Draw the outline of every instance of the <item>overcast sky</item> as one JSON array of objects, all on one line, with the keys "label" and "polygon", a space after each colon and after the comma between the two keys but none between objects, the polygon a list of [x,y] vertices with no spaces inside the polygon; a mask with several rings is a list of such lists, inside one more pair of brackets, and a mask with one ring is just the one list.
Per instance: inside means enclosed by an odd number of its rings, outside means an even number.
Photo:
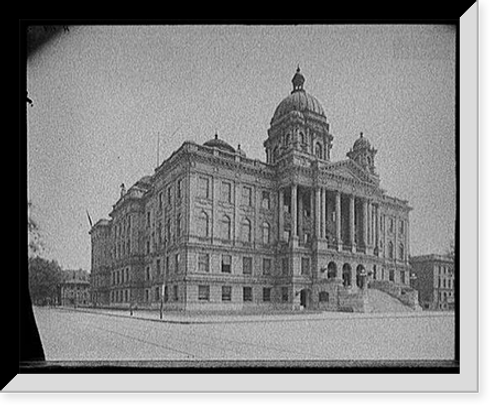
[{"label": "overcast sky", "polygon": [[158,134],[161,140],[160,159],[165,159],[187,139],[202,144],[216,133],[235,147],[240,144],[248,157],[265,160],[264,142],[275,107],[292,91],[291,79],[299,63],[306,80],[303,87],[322,103],[334,138],[332,160],[343,160],[361,131],[378,150],[376,164],[382,187],[392,196],[408,200],[413,209],[410,215],[411,254],[445,253],[454,235],[456,199],[455,183],[455,27],[449,26],[413,25],[349,25],[243,26],[96,26],[70,27],[29,58],[27,71],[29,95],[35,105],[28,108],[28,197],[34,204],[33,216],[41,227],[47,257],[56,259],[65,268],[90,268],[90,240],[86,209],[94,221],[107,217],[118,197],[120,184],[124,183],[127,188],[143,176],[152,174],[156,165],[156,145]]}]

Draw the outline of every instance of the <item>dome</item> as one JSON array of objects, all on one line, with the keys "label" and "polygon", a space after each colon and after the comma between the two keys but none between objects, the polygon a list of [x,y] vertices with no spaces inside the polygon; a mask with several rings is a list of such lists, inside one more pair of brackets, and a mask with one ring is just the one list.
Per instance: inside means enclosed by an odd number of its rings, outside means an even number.
[{"label": "dome", "polygon": [[289,95],[280,102],[276,109],[271,122],[272,123],[287,114],[293,111],[298,111],[302,113],[309,112],[325,117],[324,111],[321,105],[317,99],[302,88],[305,81],[304,77],[300,72],[300,68],[297,68],[297,71],[292,79],[293,89],[290,95]]},{"label": "dome", "polygon": [[209,147],[233,153],[237,152],[236,151],[232,146],[223,140],[219,139],[217,134],[216,133],[214,138],[204,143],[203,145]]},{"label": "dome", "polygon": [[368,149],[372,148],[372,146],[369,140],[365,137],[364,137],[362,132],[361,131],[360,136],[355,142],[353,146],[353,150],[358,150],[366,148]]}]

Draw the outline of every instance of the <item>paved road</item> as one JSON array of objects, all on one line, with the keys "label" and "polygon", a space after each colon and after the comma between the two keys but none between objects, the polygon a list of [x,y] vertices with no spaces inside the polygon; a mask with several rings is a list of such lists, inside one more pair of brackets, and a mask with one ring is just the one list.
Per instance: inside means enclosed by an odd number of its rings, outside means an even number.
[{"label": "paved road", "polygon": [[319,318],[312,315],[310,319],[292,320],[269,320],[229,323],[180,324],[122,317],[117,315],[89,313],[61,309],[35,308],[35,315],[47,360],[51,361],[94,360],[110,361],[117,360],[287,360],[418,359],[454,359],[454,314],[414,316],[389,315],[385,318],[355,317],[351,315]]}]

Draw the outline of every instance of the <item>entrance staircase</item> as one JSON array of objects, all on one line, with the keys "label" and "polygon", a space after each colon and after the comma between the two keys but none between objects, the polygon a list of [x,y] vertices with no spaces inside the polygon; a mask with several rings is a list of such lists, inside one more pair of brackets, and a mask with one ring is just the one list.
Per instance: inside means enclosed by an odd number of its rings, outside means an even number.
[{"label": "entrance staircase", "polygon": [[372,289],[368,288],[366,292],[366,297],[367,301],[366,306],[366,311],[373,313],[396,312],[413,312],[414,310],[410,307],[405,305],[401,301],[394,297],[380,290],[376,289]]}]

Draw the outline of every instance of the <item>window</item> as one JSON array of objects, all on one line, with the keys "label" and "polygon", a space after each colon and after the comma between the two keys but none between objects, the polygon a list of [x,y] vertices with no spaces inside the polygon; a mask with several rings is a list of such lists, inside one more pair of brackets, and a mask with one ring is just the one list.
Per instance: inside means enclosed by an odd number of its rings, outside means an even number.
[{"label": "window", "polygon": [[266,302],[270,302],[271,300],[271,288],[267,287],[264,287],[263,290],[263,301]]},{"label": "window", "polygon": [[227,182],[222,182],[221,189],[222,194],[221,194],[223,203],[224,202],[230,203],[232,202],[231,191],[231,183]]},{"label": "window", "polygon": [[319,291],[319,302],[329,302],[329,293],[325,291],[321,291],[320,293]]},{"label": "window", "polygon": [[226,215],[222,217],[221,224],[221,236],[223,240],[230,240],[231,238],[231,219]]},{"label": "window", "polygon": [[253,301],[253,296],[252,287],[243,287],[243,301],[246,302]]},{"label": "window", "polygon": [[402,260],[404,260],[404,246],[405,245],[401,244],[399,246],[399,252],[398,250],[399,255],[399,259]]},{"label": "window", "polygon": [[309,275],[310,273],[310,258],[306,258],[305,257],[301,258],[301,274],[304,275]]},{"label": "window", "polygon": [[203,253],[198,255],[198,271],[205,272],[209,272],[209,254],[207,253]]},{"label": "window", "polygon": [[209,217],[207,213],[203,211],[201,211],[199,217],[198,216],[199,221],[198,225],[199,235],[202,237],[209,237],[210,232],[209,223]]},{"label": "window", "polygon": [[232,256],[228,255],[222,255],[221,270],[222,273],[231,273],[232,261]]},{"label": "window", "polygon": [[288,287],[282,287],[281,290],[281,298],[282,302],[288,302],[289,298],[288,291]]},{"label": "window", "polygon": [[244,242],[251,242],[251,223],[249,219],[244,219],[242,223],[242,231],[241,235],[243,243]]},{"label": "window", "polygon": [[150,268],[148,265],[146,268],[146,281],[149,281],[150,279]]},{"label": "window", "polygon": [[393,218],[389,218],[389,232],[392,233],[394,232],[394,220]]},{"label": "window", "polygon": [[173,287],[173,299],[174,301],[178,301],[179,299],[178,291],[178,287],[179,286],[175,285]]},{"label": "window", "polygon": [[208,285],[199,285],[198,288],[198,300],[203,301],[209,301],[210,297],[210,286]]},{"label": "window", "polygon": [[390,241],[388,244],[388,257],[391,259],[395,258],[394,257],[394,247],[392,242]]},{"label": "window", "polygon": [[315,154],[316,156],[321,158],[322,156],[322,145],[318,142],[317,144],[316,142],[315,149]]},{"label": "window", "polygon": [[180,269],[180,255],[179,253],[175,255],[175,265],[174,263],[175,268],[175,272],[178,273]]},{"label": "window", "polygon": [[270,242],[270,225],[266,222],[265,221],[262,225],[262,243],[267,244],[271,243]]},{"label": "window", "polygon": [[182,218],[181,214],[178,214],[177,219],[177,238],[179,239],[181,237],[182,225]]},{"label": "window", "polygon": [[263,261],[263,275],[267,275],[266,276],[271,274],[271,259],[268,258],[264,258]]},{"label": "window", "polygon": [[288,258],[283,258],[282,261],[282,275],[287,276],[289,272],[289,263]]},{"label": "window", "polygon": [[163,194],[161,191],[158,195],[158,209],[161,210],[162,210],[163,206]]},{"label": "window", "polygon": [[334,262],[330,262],[328,263],[327,272],[327,278],[330,279],[335,278],[336,276],[336,266]]},{"label": "window", "polygon": [[149,228],[151,224],[151,215],[149,211],[147,213],[147,227]]},{"label": "window", "polygon": [[393,282],[394,282],[395,275],[395,271],[394,270],[390,270],[389,273],[389,280]]},{"label": "window", "polygon": [[161,261],[162,260],[158,259],[156,261],[156,274],[157,278],[160,278],[161,274]]},{"label": "window", "polygon": [[270,195],[269,191],[262,191],[262,195],[261,206],[262,208],[267,210],[270,209]]},{"label": "window", "polygon": [[168,187],[167,190],[167,205],[170,206],[171,206],[171,187]]},{"label": "window", "polygon": [[149,289],[146,289],[145,292],[145,301],[148,302],[149,302]]},{"label": "window", "polygon": [[166,233],[165,238],[166,236],[166,242],[169,243],[170,243],[171,239],[171,223],[170,219],[168,219],[166,225]]},{"label": "window", "polygon": [[232,299],[232,287],[230,286],[222,286],[222,301],[231,301]]},{"label": "window", "polygon": [[179,202],[182,198],[182,179],[180,179],[177,183],[177,199]]},{"label": "window", "polygon": [[164,289],[164,302],[167,302],[168,300],[168,286],[165,286]]},{"label": "window", "polygon": [[405,224],[403,220],[402,219],[399,223],[399,232],[400,234],[404,234]]},{"label": "window", "polygon": [[406,284],[405,271],[400,271],[400,282],[404,284]]},{"label": "window", "polygon": [[247,275],[251,275],[252,273],[253,261],[251,257],[243,257],[243,274]]},{"label": "window", "polygon": [[161,288],[157,287],[155,289],[155,301],[159,301],[160,299],[160,289]]},{"label": "window", "polygon": [[210,190],[209,186],[210,182],[208,178],[204,177],[200,177],[199,179],[198,196],[202,198],[209,199],[210,197]]},{"label": "window", "polygon": [[170,261],[168,256],[166,256],[165,259],[165,273],[167,277],[168,277],[170,269],[169,267],[170,265]]},{"label": "window", "polygon": [[242,192],[242,205],[249,206],[253,205],[252,204],[252,189],[249,187],[243,187]]}]

